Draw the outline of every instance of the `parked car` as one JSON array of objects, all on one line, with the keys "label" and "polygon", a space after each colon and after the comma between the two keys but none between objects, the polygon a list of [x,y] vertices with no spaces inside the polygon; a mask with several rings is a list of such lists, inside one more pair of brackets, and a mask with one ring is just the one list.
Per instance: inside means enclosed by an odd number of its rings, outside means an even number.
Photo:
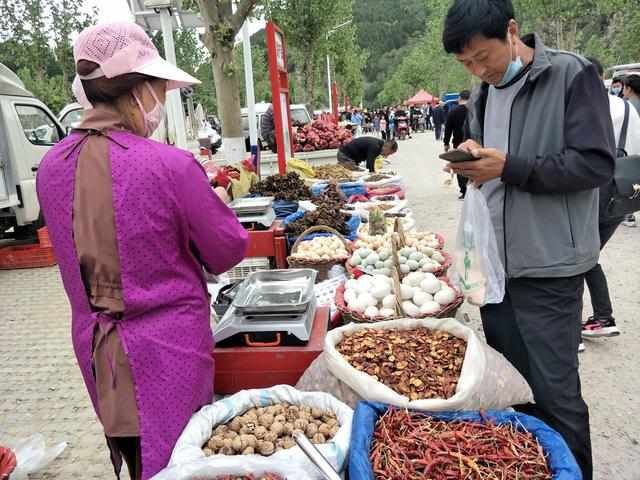
[{"label": "parked car", "polygon": [[65,136],[66,132],[55,116],[45,104],[28,91],[17,75],[0,62],[0,238],[26,239],[36,235],[36,231],[43,223],[36,191],[36,173],[43,156],[51,147]]},{"label": "parked car", "polygon": [[[291,118],[291,122],[293,126],[306,124],[312,121],[312,118],[304,104],[290,104]],[[270,103],[263,102],[255,104],[256,111],[258,142],[262,149],[266,148],[266,142],[263,141],[260,128],[262,116],[265,114],[269,107]],[[248,113],[248,108],[243,108],[241,111],[241,117],[243,134],[247,151],[251,150],[250,148]]]},{"label": "parked car", "polygon": [[76,103],[71,103],[63,108],[58,115],[58,119],[67,132],[73,128],[75,128],[79,126],[82,120],[83,114],[83,108],[80,104]]}]

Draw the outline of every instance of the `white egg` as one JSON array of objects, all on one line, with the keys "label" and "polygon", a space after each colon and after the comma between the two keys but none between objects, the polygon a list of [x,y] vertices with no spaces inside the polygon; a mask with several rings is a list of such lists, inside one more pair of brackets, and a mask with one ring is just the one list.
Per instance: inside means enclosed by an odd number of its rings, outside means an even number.
[{"label": "white egg", "polygon": [[420,284],[420,288],[426,293],[433,294],[437,292],[441,289],[441,285],[439,280],[434,275],[430,273],[426,273],[424,278]]},{"label": "white egg", "polygon": [[373,276],[372,281],[373,279],[374,284],[391,285],[391,279],[387,276],[386,276],[378,274]]},{"label": "white egg", "polygon": [[371,292],[371,293],[375,299],[379,300],[383,299],[391,293],[391,289],[387,282],[383,285],[379,283],[374,284],[374,286]]},{"label": "white egg", "polygon": [[397,299],[396,300],[396,295],[392,294],[388,295],[382,299],[382,306],[386,308],[395,308]]},{"label": "white egg", "polygon": [[349,279],[345,284],[345,289],[348,290],[354,290],[356,289],[358,284],[356,279]]},{"label": "white egg", "polygon": [[381,316],[387,318],[395,316],[396,314],[395,310],[392,308],[383,308],[379,310],[380,317]]},{"label": "white egg", "polygon": [[431,257],[431,258],[441,264],[445,262],[445,258],[439,251],[435,251]]},{"label": "white egg", "polygon": [[404,300],[409,300],[413,297],[414,291],[412,287],[408,285],[404,284],[403,283],[400,287],[401,295],[401,299]]},{"label": "white egg", "polygon": [[400,265],[400,269],[401,273],[406,274],[410,272],[410,266],[405,263]]},{"label": "white egg", "polygon": [[425,303],[433,300],[433,297],[429,294],[421,290],[416,291],[414,294],[413,298],[413,302],[416,306],[420,307]]},{"label": "white egg", "polygon": [[371,318],[377,317],[379,315],[379,311],[377,307],[373,306],[370,306],[365,309],[364,313],[366,317]]},{"label": "white egg", "polygon": [[420,307],[420,313],[424,315],[433,315],[437,313],[441,310],[441,305],[434,301],[430,301],[423,303]]},{"label": "white egg", "polygon": [[365,307],[370,306],[375,306],[377,305],[377,301],[375,297],[369,293],[363,293],[359,296],[358,300],[362,302]]},{"label": "white egg", "polygon": [[450,287],[443,288],[434,295],[434,299],[438,304],[443,305],[448,305],[455,300],[456,294],[454,290]]},{"label": "white egg", "polygon": [[364,312],[368,305],[365,304],[360,297],[357,297],[349,306],[349,308],[354,311],[359,312]]},{"label": "white egg", "polygon": [[429,261],[424,265],[421,268],[422,271],[426,273],[431,273],[437,271],[439,267],[439,265],[437,265],[433,262]]},{"label": "white egg", "polygon": [[358,297],[358,293],[356,290],[347,289],[344,293],[344,299],[347,304],[348,305],[352,304]]},{"label": "white egg", "polygon": [[418,317],[420,314],[420,309],[413,303],[409,301],[406,301],[402,303],[402,308],[406,315],[410,316],[411,317]]}]

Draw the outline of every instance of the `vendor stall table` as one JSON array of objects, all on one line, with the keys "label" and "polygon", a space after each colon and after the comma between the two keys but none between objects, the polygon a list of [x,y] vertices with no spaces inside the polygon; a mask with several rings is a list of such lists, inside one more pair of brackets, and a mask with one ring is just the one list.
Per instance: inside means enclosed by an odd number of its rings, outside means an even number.
[{"label": "vendor stall table", "polygon": [[303,346],[251,347],[247,346],[237,347],[216,347],[213,354],[215,362],[215,395],[226,394],[232,394],[244,389],[255,388],[262,388],[280,384],[295,385],[304,372],[317,356],[321,354],[323,350],[325,337],[328,329],[329,309],[325,307],[318,307],[315,313],[311,335],[308,343]]},{"label": "vendor stall table", "polygon": [[280,221],[275,221],[268,230],[249,230],[249,244],[246,256],[247,258],[262,257],[274,257],[277,269],[287,269],[287,264],[286,260],[287,254],[287,246],[284,227]]}]

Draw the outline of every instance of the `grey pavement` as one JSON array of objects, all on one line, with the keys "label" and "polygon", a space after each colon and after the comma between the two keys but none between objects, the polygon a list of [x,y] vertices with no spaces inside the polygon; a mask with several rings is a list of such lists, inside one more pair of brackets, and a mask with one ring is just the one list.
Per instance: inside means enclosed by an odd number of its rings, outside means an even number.
[{"label": "grey pavement", "polygon": [[[32,477],[38,479],[108,479],[113,477],[101,428],[90,405],[71,347],[69,309],[57,268],[0,271],[0,441],[7,436],[24,437],[36,432],[43,433],[48,443],[69,442],[67,450],[43,472]],[[621,227],[602,254],[602,262],[609,279],[616,317],[623,334],[617,338],[587,342],[587,350],[580,358],[584,394],[591,410],[592,437],[597,480],[640,480],[640,371],[638,358],[640,325],[635,317],[640,309],[640,299],[637,288],[640,268],[638,249],[640,230]],[[441,171],[442,163],[436,156],[441,149],[429,131],[402,142],[392,162],[394,168],[405,177],[410,202],[419,227],[445,234],[448,251],[453,248],[458,216],[462,202],[458,201],[456,184],[444,185],[446,175]],[[474,328],[479,328],[477,309],[465,307]],[[585,316],[591,311],[586,302]]]}]

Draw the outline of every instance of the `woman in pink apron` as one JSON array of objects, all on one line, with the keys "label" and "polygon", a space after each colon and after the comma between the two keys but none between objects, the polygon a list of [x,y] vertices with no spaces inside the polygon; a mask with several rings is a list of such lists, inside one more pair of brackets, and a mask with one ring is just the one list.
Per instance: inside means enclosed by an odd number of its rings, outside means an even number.
[{"label": "woman in pink apron", "polygon": [[83,123],[44,157],[37,176],[38,193],[72,311],[72,336],[75,353],[93,405],[102,424],[118,479],[124,457],[132,479],[149,479],[168,463],[174,444],[194,410],[212,401],[214,365],[211,355],[214,345],[209,320],[209,305],[202,267],[215,274],[228,270],[244,258],[248,235],[228,208],[211,189],[204,171],[191,153],[148,139],[163,117],[166,91],[200,82],[162,59],[143,29],[132,23],[122,22],[91,27],[82,32],[74,44],[74,58],[78,74],[72,89],[85,109]]}]

